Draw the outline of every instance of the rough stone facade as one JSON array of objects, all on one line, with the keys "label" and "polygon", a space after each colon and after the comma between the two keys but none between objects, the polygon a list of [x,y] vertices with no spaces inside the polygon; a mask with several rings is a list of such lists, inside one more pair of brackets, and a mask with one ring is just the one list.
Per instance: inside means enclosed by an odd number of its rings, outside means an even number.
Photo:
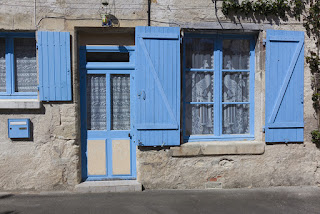
[{"label": "rough stone facade", "polygon": [[[64,0],[51,0],[47,1],[33,0],[19,0],[15,1],[3,0],[0,5],[0,31],[31,31],[44,30],[67,31],[72,35],[73,102],[44,102],[40,110],[0,110],[0,190],[59,190],[72,189],[81,181],[80,134],[80,120],[78,60],[78,30],[82,28],[101,27],[101,21],[100,14],[102,10],[101,0],[86,1]],[[305,63],[304,95],[305,142],[301,144],[288,144],[266,145],[264,155],[230,155],[186,157],[173,157],[171,148],[147,148],[139,147],[137,153],[137,165],[138,179],[147,189],[160,189],[169,188],[176,189],[203,188],[210,187],[210,182],[221,184],[222,188],[258,187],[300,185],[315,185],[320,183],[320,153],[310,139],[310,131],[316,129],[317,121],[312,104],[311,73]],[[254,31],[258,37],[256,46],[255,105],[255,141],[264,142],[264,135],[261,129],[264,125],[264,86],[265,67],[264,63],[265,51],[262,42],[265,37],[265,29],[295,30],[304,31],[302,23],[290,18],[287,22],[274,18],[270,19],[242,18],[230,21],[221,12],[222,1],[217,1],[217,8],[212,0],[187,1],[171,0],[152,0],[151,9],[151,26],[179,26],[183,28],[206,29],[221,31],[234,30],[238,33]],[[133,27],[141,25],[147,25],[148,0],[134,0],[129,2],[122,0],[110,1],[107,10],[117,18],[121,27]],[[13,141],[7,138],[7,118],[31,118],[34,135],[30,141]],[[306,36],[305,43],[305,55],[315,47],[314,42]]]}]

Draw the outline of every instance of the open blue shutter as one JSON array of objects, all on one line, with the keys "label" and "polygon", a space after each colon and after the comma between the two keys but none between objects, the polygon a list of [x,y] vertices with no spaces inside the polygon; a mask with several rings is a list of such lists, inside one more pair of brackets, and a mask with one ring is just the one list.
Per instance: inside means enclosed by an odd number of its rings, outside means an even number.
[{"label": "open blue shutter", "polygon": [[136,70],[135,74],[136,84],[136,92],[135,96],[136,104],[135,127],[136,131],[135,139],[140,145],[147,146],[163,146],[180,145],[180,71],[180,28],[176,27],[136,27]]},{"label": "open blue shutter", "polygon": [[303,102],[304,98],[304,32],[268,30],[267,32],[266,53],[266,127],[265,134],[266,142],[303,142],[304,138]]},{"label": "open blue shutter", "polygon": [[40,100],[45,101],[72,101],[71,85],[70,44],[70,32],[55,32],[39,31],[37,34],[38,55],[39,71],[39,86]]}]

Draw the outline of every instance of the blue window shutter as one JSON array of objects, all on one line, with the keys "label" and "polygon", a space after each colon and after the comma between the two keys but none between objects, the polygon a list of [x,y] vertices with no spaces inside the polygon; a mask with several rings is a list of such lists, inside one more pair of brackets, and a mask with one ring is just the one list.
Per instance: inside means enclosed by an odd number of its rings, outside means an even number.
[{"label": "blue window shutter", "polygon": [[71,71],[70,46],[70,32],[55,32],[39,31],[37,34],[38,54],[39,70],[39,86],[40,100],[45,101],[71,101],[72,99]]},{"label": "blue window shutter", "polygon": [[266,142],[303,142],[304,138],[303,102],[304,96],[303,92],[304,90],[304,32],[268,30],[267,32],[266,53],[266,118],[265,134]]},{"label": "blue window shutter", "polygon": [[135,73],[136,85],[135,104],[136,111],[135,120],[135,128],[137,131],[135,135],[135,139],[140,145],[147,146],[165,146],[180,145],[180,87],[181,83],[180,64],[180,28],[176,27],[136,27],[136,69]]}]

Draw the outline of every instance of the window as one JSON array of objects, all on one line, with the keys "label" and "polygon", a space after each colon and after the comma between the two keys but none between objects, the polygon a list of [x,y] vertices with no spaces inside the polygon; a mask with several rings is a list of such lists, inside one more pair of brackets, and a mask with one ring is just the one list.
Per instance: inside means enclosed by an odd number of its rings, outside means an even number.
[{"label": "window", "polygon": [[224,139],[236,140],[237,139],[248,139],[253,138],[254,108],[254,40],[252,36],[218,35],[202,35],[186,34],[184,41],[183,64],[183,133],[185,141]]},{"label": "window", "polygon": [[38,82],[36,52],[36,42],[34,33],[0,33],[0,98],[37,98],[37,88]]}]

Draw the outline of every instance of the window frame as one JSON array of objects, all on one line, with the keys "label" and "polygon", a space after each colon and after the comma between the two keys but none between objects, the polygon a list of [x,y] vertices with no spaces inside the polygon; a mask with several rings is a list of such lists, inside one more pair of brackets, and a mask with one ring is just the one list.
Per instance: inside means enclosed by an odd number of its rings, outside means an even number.
[{"label": "window frame", "polygon": [[[38,92],[16,92],[15,89],[15,76],[14,53],[14,39],[17,38],[35,38],[35,32],[0,32],[0,38],[5,38],[5,53],[6,75],[6,92],[0,92],[0,99],[37,99],[38,97]],[[37,70],[37,75],[38,73],[38,68]],[[37,49],[36,45],[35,48]],[[37,81],[38,83],[38,78]]]},{"label": "window frame", "polygon": [[[203,38],[209,38],[214,40],[214,62],[213,69],[190,69],[186,68],[186,42],[183,41],[182,48],[183,46],[182,75],[182,102],[183,106],[182,121],[182,128],[183,142],[212,141],[223,141],[254,140],[254,94],[255,84],[254,86],[255,78],[255,39],[254,35],[245,35],[223,34],[211,34],[189,33],[185,33],[184,39]],[[213,102],[203,103],[202,101],[201,104],[211,104],[214,106],[213,119],[214,117],[213,126],[213,134],[193,135],[186,135],[186,120],[185,116],[186,110],[186,105],[197,104],[196,102],[186,102],[186,71],[202,71],[204,70],[213,72],[214,78],[213,92],[214,96]],[[222,104],[249,104],[249,134],[222,134]],[[249,70],[231,70],[223,69],[223,39],[246,40],[250,40],[250,49]],[[222,102],[223,72],[249,72],[249,102]]]}]

